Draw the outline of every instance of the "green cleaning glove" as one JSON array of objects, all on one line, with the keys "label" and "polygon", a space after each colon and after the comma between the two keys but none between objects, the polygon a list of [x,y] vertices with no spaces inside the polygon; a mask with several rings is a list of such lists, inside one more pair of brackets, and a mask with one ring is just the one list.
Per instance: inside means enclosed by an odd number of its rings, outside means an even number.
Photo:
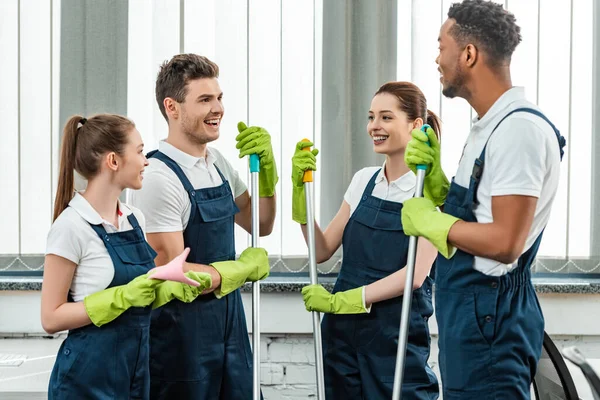
[{"label": "green cleaning glove", "polygon": [[159,280],[148,279],[148,274],[144,274],[134,279],[125,285],[117,286],[106,289],[87,296],[83,300],[86,311],[92,322],[99,327],[112,321],[131,307],[145,307],[151,305],[155,299],[155,288],[163,281]]},{"label": "green cleaning glove", "polygon": [[155,309],[164,305],[175,299],[187,303],[191,302],[205,290],[211,287],[212,281],[210,274],[196,271],[188,271],[185,275],[189,278],[199,283],[199,286],[192,286],[184,283],[172,281],[161,281],[156,290],[156,298],[152,304],[152,308]]},{"label": "green cleaning glove", "polygon": [[449,190],[450,184],[441,167],[441,147],[433,128],[428,128],[426,133],[417,128],[411,131],[412,138],[407,145],[405,152],[405,163],[416,175],[416,165],[428,165],[423,190],[424,197],[431,199],[436,206],[443,205]]},{"label": "green cleaning glove", "polygon": [[423,237],[433,244],[444,257],[448,259],[452,257],[455,252],[455,248],[449,244],[447,240],[449,231],[453,224],[460,220],[455,217],[438,211],[432,201],[427,198],[413,198],[404,202],[401,215],[403,228],[404,233],[409,236],[418,236]]},{"label": "green cleaning glove", "polygon": [[296,144],[296,149],[292,159],[292,181],[293,185],[292,202],[292,219],[301,224],[306,224],[306,202],[303,178],[305,172],[309,170],[314,171],[316,170],[316,155],[320,152],[316,148],[309,151],[302,150],[304,148],[313,146],[312,142],[301,141]]},{"label": "green cleaning glove", "polygon": [[340,314],[359,314],[368,312],[364,307],[363,296],[364,286],[334,294],[329,293],[322,285],[309,285],[302,288],[302,293],[305,305],[307,311],[316,311],[325,313]]},{"label": "green cleaning glove", "polygon": [[244,122],[239,122],[237,126],[239,134],[236,138],[237,143],[236,148],[240,150],[239,158],[242,158],[248,155],[255,154],[259,156],[260,163],[259,180],[259,197],[272,197],[275,193],[275,187],[278,181],[278,175],[275,160],[273,154],[270,134],[264,128],[258,127],[247,127]]},{"label": "green cleaning glove", "polygon": [[250,247],[243,251],[238,260],[216,262],[211,264],[221,275],[221,286],[214,291],[216,298],[221,298],[241,287],[246,282],[252,282],[265,279],[269,275],[270,267],[266,250],[262,248],[258,248]]}]

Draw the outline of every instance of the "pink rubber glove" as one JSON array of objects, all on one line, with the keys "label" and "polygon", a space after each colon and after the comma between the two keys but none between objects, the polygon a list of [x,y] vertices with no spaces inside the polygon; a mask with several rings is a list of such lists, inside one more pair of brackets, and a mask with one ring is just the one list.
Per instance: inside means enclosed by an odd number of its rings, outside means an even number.
[{"label": "pink rubber glove", "polygon": [[185,261],[190,251],[190,248],[185,248],[183,252],[165,265],[154,268],[148,272],[149,278],[156,279],[166,280],[184,283],[196,287],[200,285],[198,282],[187,277],[184,273],[183,269]]}]

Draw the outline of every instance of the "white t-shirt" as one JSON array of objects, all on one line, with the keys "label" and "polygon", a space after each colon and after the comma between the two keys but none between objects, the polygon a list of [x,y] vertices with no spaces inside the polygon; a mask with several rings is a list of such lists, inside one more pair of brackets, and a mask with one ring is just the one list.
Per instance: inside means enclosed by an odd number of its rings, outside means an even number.
[{"label": "white t-shirt", "polygon": [[127,218],[130,214],[134,214],[140,226],[144,231],[145,222],[143,214],[137,209],[119,202],[118,229],[111,223],[103,219],[82,195],[77,192],[69,204],[52,225],[47,238],[46,255],[53,254],[71,261],[77,265],[69,292],[74,301],[82,301],[84,297],[107,288],[114,276],[114,266],[112,261],[103,241],[89,224],[101,224],[108,233],[128,231],[133,229]]},{"label": "white t-shirt", "polygon": [[[385,200],[394,202],[401,203],[413,197],[416,183],[416,177],[414,173],[410,171],[392,182],[388,183],[384,173],[385,163],[384,163],[375,181],[375,186],[371,194],[375,197]],[[344,200],[349,204],[352,215],[356,209],[362,197],[364,191],[373,175],[381,167],[367,167],[356,172],[344,196]]]},{"label": "white t-shirt", "polygon": [[[191,204],[188,193],[175,173],[163,162],[155,158],[149,158],[149,165],[145,169],[142,189],[130,192],[130,202],[140,209],[146,217],[146,233],[178,232],[186,229],[190,215]],[[194,157],[176,148],[163,140],[159,144],[159,150],[173,160],[179,165],[195,190],[199,189],[220,186],[223,182],[215,166],[217,166],[231,187],[235,199],[247,190],[245,183],[241,180],[238,174],[224,157],[216,149],[207,147],[206,152],[206,157]]]},{"label": "white t-shirt", "polygon": [[[486,151],[483,172],[477,193],[479,204],[474,207],[474,214],[480,224],[493,222],[491,206],[493,196],[512,195],[534,196],[538,198],[533,222],[525,244],[524,253],[531,247],[548,222],[551,210],[551,206],[558,188],[560,168],[560,152],[555,132],[545,120],[538,116],[525,112],[517,112],[506,118],[496,130],[489,140]],[[498,99],[481,120],[475,119],[464,149],[454,181],[461,186],[468,187],[475,160],[479,157],[490,134],[503,117],[516,108],[526,107],[540,110],[536,106],[525,99],[524,88],[514,87],[506,92]],[[490,259],[475,257],[474,268],[487,275],[500,276],[510,272],[517,264],[507,265]]]}]

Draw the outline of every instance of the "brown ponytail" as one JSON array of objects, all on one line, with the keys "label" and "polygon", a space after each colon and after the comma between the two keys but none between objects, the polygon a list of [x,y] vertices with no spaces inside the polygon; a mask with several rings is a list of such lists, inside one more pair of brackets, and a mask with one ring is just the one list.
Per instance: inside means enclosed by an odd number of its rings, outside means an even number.
[{"label": "brown ponytail", "polygon": [[425,123],[426,123],[432,127],[435,132],[439,142],[441,139],[441,121],[439,117],[433,112],[428,109],[427,111],[427,115]]},{"label": "brown ponytail", "polygon": [[76,115],[71,117],[66,124],[63,131],[58,182],[54,207],[53,222],[66,209],[74,194],[74,170],[88,180],[92,178],[99,172],[101,159],[106,153],[113,152],[122,155],[124,148],[128,141],[128,134],[135,126],[133,122],[122,116],[111,114],[100,114],[89,119]]},{"label": "brown ponytail", "polygon": [[55,200],[53,222],[60,215],[68,205],[74,194],[74,170],[76,146],[78,130],[78,126],[83,117],[76,115],[69,119],[64,128],[61,147],[60,164],[57,190]]},{"label": "brown ponytail", "polygon": [[397,82],[389,82],[381,86],[375,94],[387,93],[393,95],[399,100],[399,109],[406,113],[409,121],[413,121],[420,117],[423,121],[431,126],[440,140],[441,136],[441,121],[437,115],[427,109],[427,104],[426,99],[423,93],[417,86],[410,82],[399,81]]}]

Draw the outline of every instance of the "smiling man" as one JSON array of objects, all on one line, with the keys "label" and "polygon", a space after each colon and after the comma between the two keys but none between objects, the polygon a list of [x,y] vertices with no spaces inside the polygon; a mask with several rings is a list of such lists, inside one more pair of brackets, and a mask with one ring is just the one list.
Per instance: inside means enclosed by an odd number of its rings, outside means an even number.
[{"label": "smiling man", "polygon": [[[450,184],[441,168],[439,146],[435,137],[414,130],[406,152],[406,162],[412,165],[425,164],[429,166],[425,182],[425,193],[436,195],[405,201],[402,213],[403,229],[407,235],[425,237],[439,249],[435,273],[435,309],[439,330],[439,356],[444,400],[478,400],[487,399],[518,400],[530,398],[530,387],[542,350],[544,319],[530,277],[530,268],[536,256],[558,187],[561,160],[565,143],[557,130],[535,105],[526,100],[523,88],[513,87],[510,72],[511,56],[521,40],[520,30],[513,15],[494,2],[479,0],[465,0],[450,7],[447,19],[440,29],[438,65],[445,97],[464,97],[477,113],[454,179]],[[443,206],[442,213],[435,206]]]},{"label": "smiling man", "polygon": [[[174,300],[168,308],[163,307],[153,312],[151,330],[151,399],[252,399],[252,356],[239,287],[246,282],[263,279],[270,273],[266,250],[258,248],[247,248],[235,262],[234,223],[251,233],[251,201],[245,184],[226,159],[215,149],[206,145],[219,138],[221,121],[224,115],[223,96],[218,80],[219,70],[216,64],[204,57],[193,54],[180,54],[161,66],[156,83],[156,101],[168,124],[168,138],[159,143],[159,150],[148,154],[149,161],[142,190],[132,193],[132,201],[146,216],[148,242],[156,250],[158,266],[180,254],[186,246],[191,249],[185,265],[185,269],[211,273],[212,286],[209,292],[189,303]],[[241,121],[238,125],[237,146],[241,157],[257,153],[260,159],[260,235],[271,233],[276,213],[275,188],[278,178],[269,134],[261,127],[247,127]]]}]

